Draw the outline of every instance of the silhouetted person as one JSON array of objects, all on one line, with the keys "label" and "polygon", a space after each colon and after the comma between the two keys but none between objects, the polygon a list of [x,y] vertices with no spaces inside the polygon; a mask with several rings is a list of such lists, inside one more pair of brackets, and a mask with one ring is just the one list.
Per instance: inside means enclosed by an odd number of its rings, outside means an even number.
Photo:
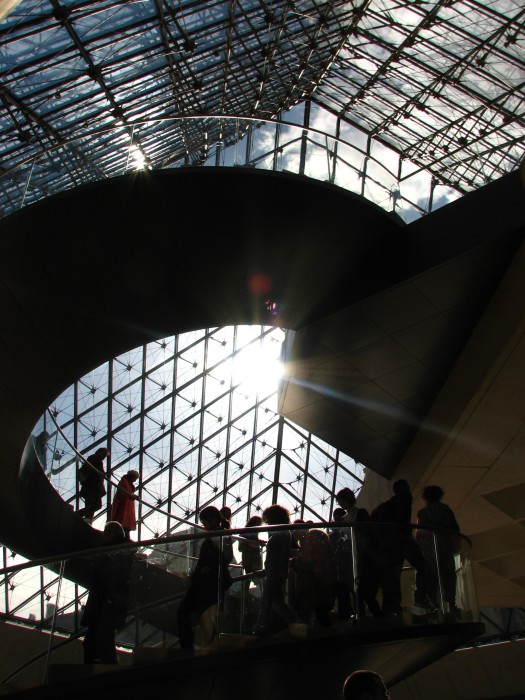
[{"label": "silhouetted person", "polygon": [[[337,606],[337,618],[342,621],[349,620],[354,612],[354,603],[353,599],[354,589],[354,575],[352,555],[352,544],[350,534],[345,527],[335,527],[330,531],[329,538],[330,545],[334,554],[334,558],[336,567],[336,579],[334,583],[334,595]],[[344,508],[339,507],[334,509],[332,517],[334,523],[342,524],[346,512]]]},{"label": "silhouetted person", "polygon": [[[232,581],[228,568],[229,561],[222,551],[220,539],[208,537],[202,542],[197,563],[191,576],[190,585],[179,605],[177,615],[179,640],[181,648],[193,649],[194,640],[193,627],[210,607],[214,605],[221,606],[225,590],[231,585]],[[213,506],[208,506],[199,513],[199,518],[206,531],[211,532],[223,530],[225,522],[221,516],[219,509]]]},{"label": "silhouetted person", "polygon": [[352,673],[345,681],[343,687],[343,696],[344,700],[390,700],[390,696],[382,678],[379,674],[368,670],[359,670]]},{"label": "silhouetted person", "polygon": [[131,470],[120,479],[113,501],[111,513],[111,520],[119,522],[122,526],[127,540],[130,540],[130,532],[136,529],[137,525],[135,503],[138,497],[135,494],[135,483],[139,478],[139,472],[135,470]]},{"label": "silhouetted person", "polygon": [[109,456],[109,450],[103,447],[98,449],[95,453],[88,457],[86,461],[78,471],[78,477],[81,484],[80,493],[80,497],[85,501],[85,507],[76,512],[91,524],[95,513],[102,508],[102,497],[106,494],[104,462]]},{"label": "silhouetted person", "polygon": [[324,530],[314,528],[309,530],[302,542],[296,556],[291,559],[292,567],[296,573],[295,586],[294,606],[301,620],[308,624],[318,623],[323,626],[328,626],[332,624],[330,614],[335,602],[334,586],[337,576],[337,570],[334,552],[330,545],[329,536]]},{"label": "silhouetted person", "polygon": [[[115,641],[115,631],[124,627],[128,601],[133,553],[129,551],[119,552],[119,551],[98,555],[93,559],[92,574],[87,601],[82,617],[81,624],[87,628],[83,642],[84,663],[88,664],[97,663],[118,664]],[[113,545],[126,542],[121,524],[110,520],[105,526],[103,533],[103,545]]]},{"label": "silhouetted person", "polygon": [[[296,557],[300,550],[303,540],[307,535],[309,530],[308,528],[291,530],[291,539],[290,556],[291,558]],[[296,607],[295,603],[296,591],[296,571],[290,566],[287,583],[288,603],[294,610]],[[293,524],[306,524],[306,522],[303,518],[299,517],[293,520]]]},{"label": "silhouetted person", "polygon": [[422,603],[426,593],[425,578],[427,569],[425,560],[419,546],[412,537],[411,524],[412,503],[413,499],[409,484],[405,479],[399,479],[393,483],[393,497],[378,505],[372,512],[370,518],[372,522],[391,524],[391,527],[379,527],[374,531],[379,557],[379,572],[380,582],[383,592],[383,613],[388,614],[399,613],[402,608],[401,577],[403,563],[406,558],[416,569],[416,596]]},{"label": "silhouetted person", "polygon": [[441,502],[445,492],[439,485],[428,485],[423,489],[422,496],[426,503],[425,507],[419,510],[417,514],[417,525],[435,528],[444,528],[450,532],[438,531],[418,530],[416,534],[418,542],[429,565],[429,595],[434,603],[439,604],[441,598],[440,593],[440,580],[441,582],[443,602],[448,604],[450,612],[456,612],[456,575],[454,554],[455,548],[455,540],[460,529],[454,514],[449,506]]},{"label": "silhouetted person", "polygon": [[[261,548],[261,544],[258,533],[250,534],[246,533],[242,535],[243,540],[239,542],[238,547],[241,554],[241,562],[244,574],[262,570],[263,566]],[[257,527],[263,525],[262,517],[258,515],[253,515],[248,520],[245,527]],[[247,578],[244,582],[245,591],[248,591],[252,580],[256,583],[259,578],[251,579]]]},{"label": "silhouetted person", "polygon": [[48,432],[44,430],[35,437],[33,439],[35,449],[39,460],[44,472],[47,472],[47,444],[50,438],[50,436]]},{"label": "silhouetted person", "polygon": [[[295,620],[295,613],[285,600],[285,586],[289,573],[289,564],[291,552],[291,536],[289,531],[283,530],[276,532],[270,532],[266,549],[265,566],[265,576],[263,593],[260,603],[260,611],[254,631],[255,635],[265,635],[271,633],[277,627],[282,627],[284,623],[289,623]],[[277,504],[273,504],[262,511],[263,521],[269,525],[290,524],[290,515],[287,509]]]},{"label": "silhouetted person", "polygon": [[220,510],[221,517],[229,522],[231,527],[232,515],[232,509],[228,506],[223,506]]},{"label": "silhouetted person", "polygon": [[[358,612],[363,615],[367,606],[373,616],[379,617],[381,613],[380,607],[376,598],[379,586],[377,568],[377,557],[370,528],[355,527],[353,531],[353,539],[356,545],[355,560],[358,576],[357,591],[354,584],[354,596],[358,601]],[[336,500],[340,507],[346,512],[341,521],[346,524],[353,523],[367,523],[370,518],[367,510],[356,506],[356,498],[354,493],[350,488],[346,487],[336,492]],[[347,537],[350,542],[349,554],[350,558],[354,557],[352,543],[352,534],[349,529]]]},{"label": "silhouetted person", "polygon": [[342,522],[347,523],[368,521],[369,515],[365,508],[359,508],[355,505],[356,499],[354,492],[350,488],[346,487],[337,492],[336,496],[336,500],[338,504],[345,512],[342,518]]},{"label": "silhouetted person", "polygon": [[341,507],[336,507],[333,512],[332,517],[333,522],[339,523],[343,522],[343,519],[346,513],[345,509]]}]

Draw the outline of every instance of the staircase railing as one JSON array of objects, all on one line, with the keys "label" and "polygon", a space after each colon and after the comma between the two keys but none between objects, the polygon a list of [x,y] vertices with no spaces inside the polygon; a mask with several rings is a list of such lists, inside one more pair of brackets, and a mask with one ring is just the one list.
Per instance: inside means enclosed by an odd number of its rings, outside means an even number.
[{"label": "staircase railing", "polygon": [[[233,559],[228,566],[231,578],[227,589],[192,616],[193,655],[222,653],[233,648],[291,642],[298,643],[319,637],[328,638],[386,630],[401,634],[408,628],[446,627],[479,620],[470,556],[470,540],[461,536],[450,550],[450,531],[414,527],[398,529],[399,540],[414,537],[423,555],[424,572],[409,565],[390,570],[382,557],[381,541],[396,539],[393,525],[364,523],[343,525],[323,522],[280,526],[267,526],[177,535],[121,545],[112,545],[33,561],[0,570],[0,594],[5,602],[0,633],[16,641],[5,641],[18,653],[9,655],[11,668],[3,667],[0,685],[7,692],[49,683],[51,669],[58,664],[83,664],[86,625],[83,619],[91,580],[107,560],[128,568],[121,591],[122,619],[116,624],[115,641],[120,666],[131,665],[138,654],[184,656],[179,637],[179,606],[191,584],[196,560],[205,539],[211,540],[222,553],[227,538],[233,549]],[[256,541],[264,564],[271,538],[277,535],[291,544],[289,563],[283,579],[285,605],[291,612],[289,619],[273,615],[261,624],[261,613],[272,585],[270,568],[251,572],[243,569],[239,543]],[[400,605],[396,612],[383,610],[390,576],[394,589],[399,585]],[[47,611],[40,610],[38,592],[45,584],[48,601]],[[217,582],[225,573],[219,569]],[[160,556],[168,550],[170,559]]]}]

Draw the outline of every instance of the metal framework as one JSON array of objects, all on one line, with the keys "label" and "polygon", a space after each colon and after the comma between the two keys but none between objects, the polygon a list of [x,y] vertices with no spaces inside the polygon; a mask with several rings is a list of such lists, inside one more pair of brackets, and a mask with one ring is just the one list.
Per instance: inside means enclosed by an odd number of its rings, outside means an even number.
[{"label": "metal framework", "polygon": [[[119,0],[24,0],[6,15],[0,27],[0,207],[5,215],[28,203],[94,179],[113,177],[135,167],[157,168],[220,164],[228,147],[247,137],[248,127],[237,120],[255,120],[254,126],[285,119],[306,130],[297,168],[310,175],[323,160],[329,173],[321,177],[352,188],[391,210],[406,200],[400,212],[408,220],[516,168],[523,157],[524,93],[524,8],[520,0],[412,0],[325,0],[186,0],[126,2]],[[378,163],[391,164],[385,197],[369,179],[383,180]],[[338,140],[359,150],[360,155],[346,160]],[[310,128],[325,132],[326,137],[311,147]],[[283,143],[278,140],[266,153],[282,154]],[[350,171],[337,180],[336,168]],[[255,164],[250,154],[245,162]]]},{"label": "metal framework", "polygon": [[[78,507],[77,476],[78,457],[71,446],[86,457],[101,446],[110,448],[110,475],[114,486],[130,468],[140,472],[138,538],[145,539],[172,534],[198,521],[198,511],[209,504],[232,507],[234,526],[243,528],[249,516],[276,501],[290,509],[292,516],[314,521],[330,520],[337,490],[348,485],[358,493],[363,477],[362,465],[278,415],[278,378],[275,373],[286,331],[272,326],[231,326],[181,334],[137,348],[108,362],[84,376],[57,398],[50,409],[61,431],[45,415],[33,432],[38,433],[45,427],[50,436],[47,449],[47,475],[65,500]],[[98,528],[104,526],[115,490],[109,485],[106,506],[99,514]]]}]

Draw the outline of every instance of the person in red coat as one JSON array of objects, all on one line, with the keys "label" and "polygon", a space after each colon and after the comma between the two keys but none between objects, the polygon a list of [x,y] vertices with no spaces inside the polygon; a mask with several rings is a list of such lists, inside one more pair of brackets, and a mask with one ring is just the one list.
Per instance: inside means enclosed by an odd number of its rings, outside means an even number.
[{"label": "person in red coat", "polygon": [[139,473],[135,470],[131,470],[121,478],[118,485],[112,505],[111,520],[119,522],[122,526],[127,540],[130,540],[130,531],[136,529],[137,524],[135,508],[135,502],[138,498],[135,494],[135,483],[139,478]]}]

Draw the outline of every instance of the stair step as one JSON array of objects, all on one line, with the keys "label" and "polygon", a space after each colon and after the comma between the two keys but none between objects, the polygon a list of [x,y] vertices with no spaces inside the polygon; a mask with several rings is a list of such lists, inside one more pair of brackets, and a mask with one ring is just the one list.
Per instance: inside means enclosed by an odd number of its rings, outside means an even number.
[{"label": "stair step", "polygon": [[90,677],[94,675],[122,670],[129,668],[129,665],[109,664],[67,664],[51,664],[49,668],[48,677],[48,682],[53,683],[67,681],[82,678]]}]

